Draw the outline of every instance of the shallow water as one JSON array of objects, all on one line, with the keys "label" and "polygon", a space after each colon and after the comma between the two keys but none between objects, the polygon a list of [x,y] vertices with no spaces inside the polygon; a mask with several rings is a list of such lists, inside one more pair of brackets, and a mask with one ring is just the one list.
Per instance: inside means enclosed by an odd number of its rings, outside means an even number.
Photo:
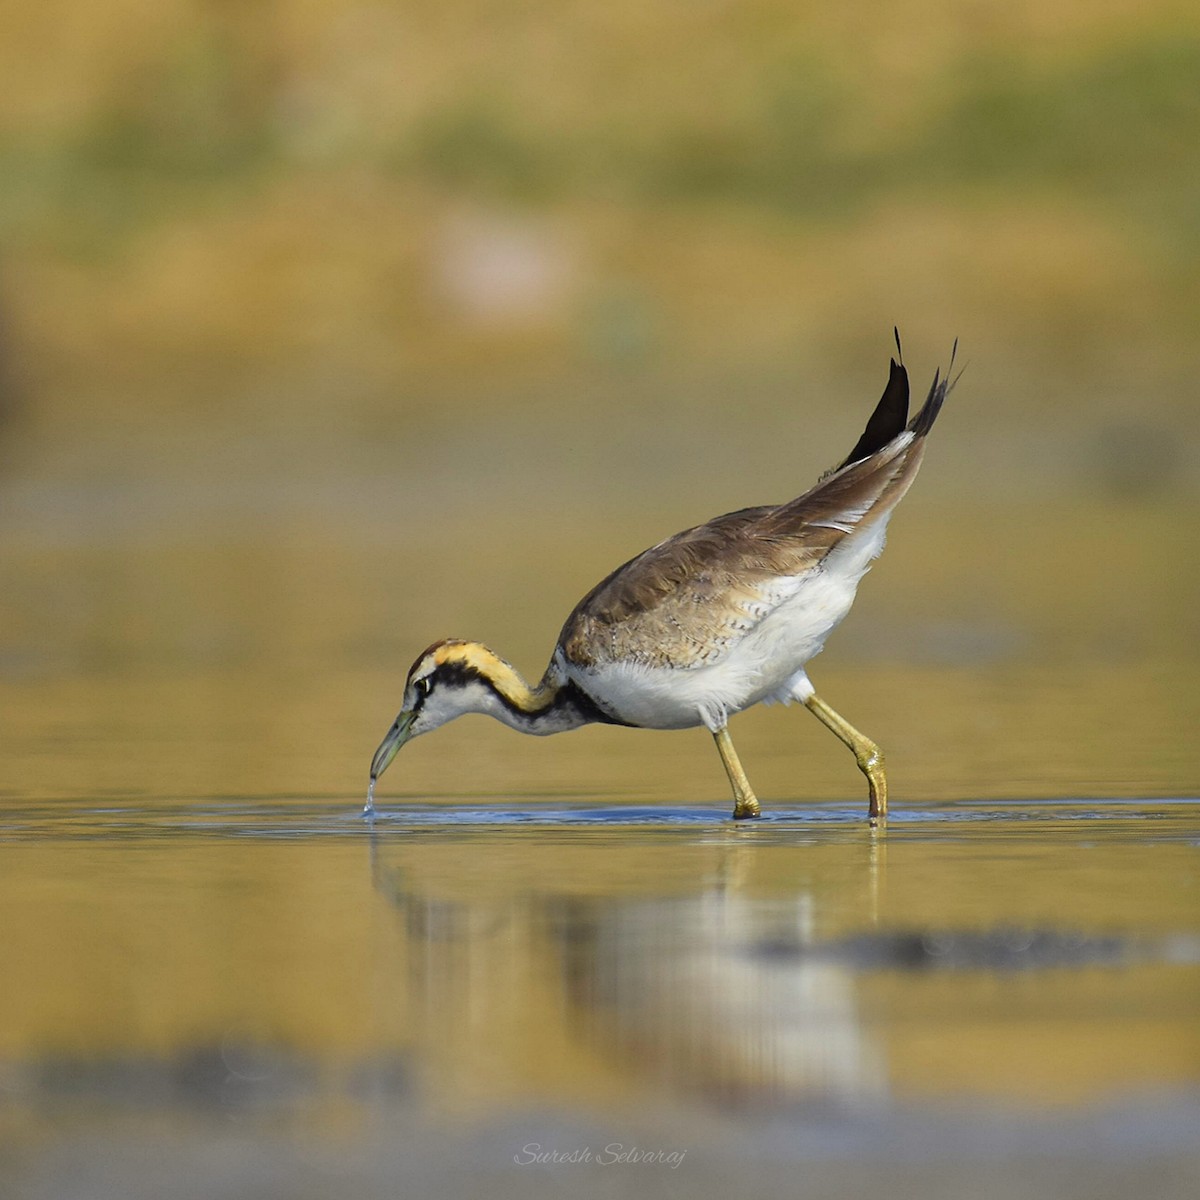
[{"label": "shallow water", "polygon": [[[358,1194],[443,1168],[520,1192],[522,1156],[591,1148],[595,1163],[561,1162],[556,1171],[600,1170],[602,1149],[616,1144],[688,1157],[689,1186],[703,1194],[714,1160],[769,1181],[791,1161],[892,1169],[897,1161],[948,1157],[947,1179],[966,1163],[1054,1156],[1117,1168],[1134,1160],[1192,1164],[1200,1069],[1200,920],[1196,899],[1200,807],[1187,801],[932,804],[900,811],[883,835],[869,831],[854,804],[780,805],[758,824],[733,824],[717,803],[647,808],[593,796],[461,801],[388,812],[370,828],[337,798],[221,798],[165,804],[44,804],[6,811],[0,903],[7,916],[2,1075],[13,1194],[45,1195],[88,1147],[103,1146],[113,1187],[154,1190],[144,1138],[163,1167],[236,1142],[282,1196],[296,1193],[297,1139],[318,1138],[329,1179],[340,1179],[349,1153]],[[392,1136],[410,1151],[394,1162]]]},{"label": "shallow water", "polygon": [[[34,548],[9,533],[10,630],[0,647],[5,718],[0,847],[4,982],[0,990],[0,1185],[12,1197],[521,1195],[786,1194],[801,1174],[811,1194],[965,1195],[986,1173],[993,1195],[1195,1194],[1200,1106],[1200,824],[1197,680],[1183,578],[1160,575],[1156,604],[1129,622],[1085,590],[1072,622],[1039,586],[986,607],[968,584],[951,587],[930,619],[927,540],[916,573],[875,581],[812,675],[829,698],[885,746],[894,800],[886,832],[867,828],[861,778],[848,755],[801,710],[745,714],[732,730],[765,807],[762,821],[733,824],[719,762],[707,736],[593,729],[543,742],[472,719],[408,746],[379,784],[375,822],[360,819],[371,752],[392,719],[406,662],[435,634],[477,633],[535,664],[576,581],[579,548],[555,558],[536,608],[515,608],[516,582],[493,576],[488,593],[457,598],[458,557],[420,559],[435,587],[415,597],[380,564],[373,540],[150,540]],[[1001,522],[991,544],[1024,535]]]}]

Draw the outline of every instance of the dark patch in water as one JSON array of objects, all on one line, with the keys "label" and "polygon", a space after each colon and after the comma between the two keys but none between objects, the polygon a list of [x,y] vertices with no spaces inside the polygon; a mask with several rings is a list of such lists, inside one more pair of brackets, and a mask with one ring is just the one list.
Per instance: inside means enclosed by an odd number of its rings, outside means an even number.
[{"label": "dark patch in water", "polygon": [[274,1046],[229,1042],[200,1044],[164,1058],[137,1055],[100,1058],[53,1055],[26,1063],[2,1064],[8,1099],[41,1102],[119,1105],[134,1108],[145,1106],[232,1110],[277,1108],[334,1092],[353,1097],[406,1096],[411,1092],[411,1072],[406,1061],[389,1055],[353,1063],[334,1078],[314,1059]]},{"label": "dark patch in water", "polygon": [[751,950],[758,957],[783,960],[802,959],[834,963],[858,970],[972,970],[1015,971],[1066,967],[1115,966],[1146,956],[1146,948],[1127,938],[1056,931],[1001,928],[983,931],[932,930],[867,933],[815,944],[774,940],[757,943]]}]

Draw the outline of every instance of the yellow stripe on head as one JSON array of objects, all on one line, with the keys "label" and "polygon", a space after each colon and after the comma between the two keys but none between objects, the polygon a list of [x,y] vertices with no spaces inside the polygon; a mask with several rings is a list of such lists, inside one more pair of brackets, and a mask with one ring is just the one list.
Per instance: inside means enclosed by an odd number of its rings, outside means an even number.
[{"label": "yellow stripe on head", "polygon": [[441,669],[461,668],[466,673],[475,675],[488,683],[506,700],[517,709],[528,712],[536,710],[549,702],[549,696],[544,699],[529,686],[512,665],[481,643],[457,639],[446,639],[430,646],[417,660],[410,672],[410,678],[417,674],[435,673]]}]

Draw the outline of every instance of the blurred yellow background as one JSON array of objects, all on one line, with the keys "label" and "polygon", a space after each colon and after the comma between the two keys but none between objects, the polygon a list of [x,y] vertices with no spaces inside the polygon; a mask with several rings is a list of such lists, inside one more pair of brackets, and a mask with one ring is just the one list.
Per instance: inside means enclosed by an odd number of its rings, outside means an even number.
[{"label": "blurred yellow background", "polygon": [[883,378],[894,323],[921,382],[958,335],[968,367],[960,411],[944,424],[938,479],[1002,496],[1085,485],[1148,490],[1197,482],[1196,334],[1200,308],[1200,11],[1181,0],[1053,0],[1049,3],[905,0],[884,6],[724,0],[345,3],[328,0],[51,0],[36,6],[5,0],[0,9],[0,341],[9,462],[71,478],[180,469],[203,476],[314,475],[386,471],[435,511],[480,478],[517,496],[542,482],[558,493],[619,480],[653,496],[654,475],[727,474],[739,503],[794,491],[842,450]]},{"label": "blurred yellow background", "polygon": [[[615,564],[664,536],[723,510],[794,496],[850,447],[883,384],[896,323],[919,394],[958,336],[964,372],[880,568],[818,667],[823,684],[898,753],[965,712],[962,746],[900,766],[923,795],[1150,791],[1193,787],[1196,755],[1180,738],[1200,704],[1187,667],[1199,640],[1196,494],[1200,484],[1200,10],[1190,3],[1121,0],[991,4],[950,0],[835,6],[785,2],[399,3],[3,0],[0,15],[0,541],[6,569],[0,677],[16,688],[17,788],[27,795],[146,785],[202,792],[354,790],[414,654],[437,635],[480,636],[536,676],[572,603]],[[466,721],[410,760],[417,795],[491,751],[524,766],[580,762],[575,742],[542,751]],[[103,723],[105,736],[47,762],[38,730]],[[995,742],[1029,760],[983,779],[970,765]],[[660,770],[713,773],[686,738]],[[773,745],[795,714],[746,717]],[[780,785],[826,787],[788,761]],[[833,747],[828,779],[857,784]],[[998,733],[996,707],[1022,720]]]}]

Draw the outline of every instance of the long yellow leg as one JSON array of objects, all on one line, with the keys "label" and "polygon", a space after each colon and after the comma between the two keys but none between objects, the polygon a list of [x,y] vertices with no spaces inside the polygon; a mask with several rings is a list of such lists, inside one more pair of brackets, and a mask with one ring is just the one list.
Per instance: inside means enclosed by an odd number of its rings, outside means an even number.
[{"label": "long yellow leg", "polygon": [[859,768],[867,778],[869,786],[869,818],[873,821],[885,819],[887,815],[887,789],[883,754],[876,744],[852,726],[825,702],[813,693],[804,702],[807,708],[829,729],[852,750]]},{"label": "long yellow leg", "polygon": [[734,819],[757,818],[760,814],[760,805],[754,794],[737,755],[727,729],[723,727],[714,733],[715,742],[734,793],[735,804],[733,814]]}]

